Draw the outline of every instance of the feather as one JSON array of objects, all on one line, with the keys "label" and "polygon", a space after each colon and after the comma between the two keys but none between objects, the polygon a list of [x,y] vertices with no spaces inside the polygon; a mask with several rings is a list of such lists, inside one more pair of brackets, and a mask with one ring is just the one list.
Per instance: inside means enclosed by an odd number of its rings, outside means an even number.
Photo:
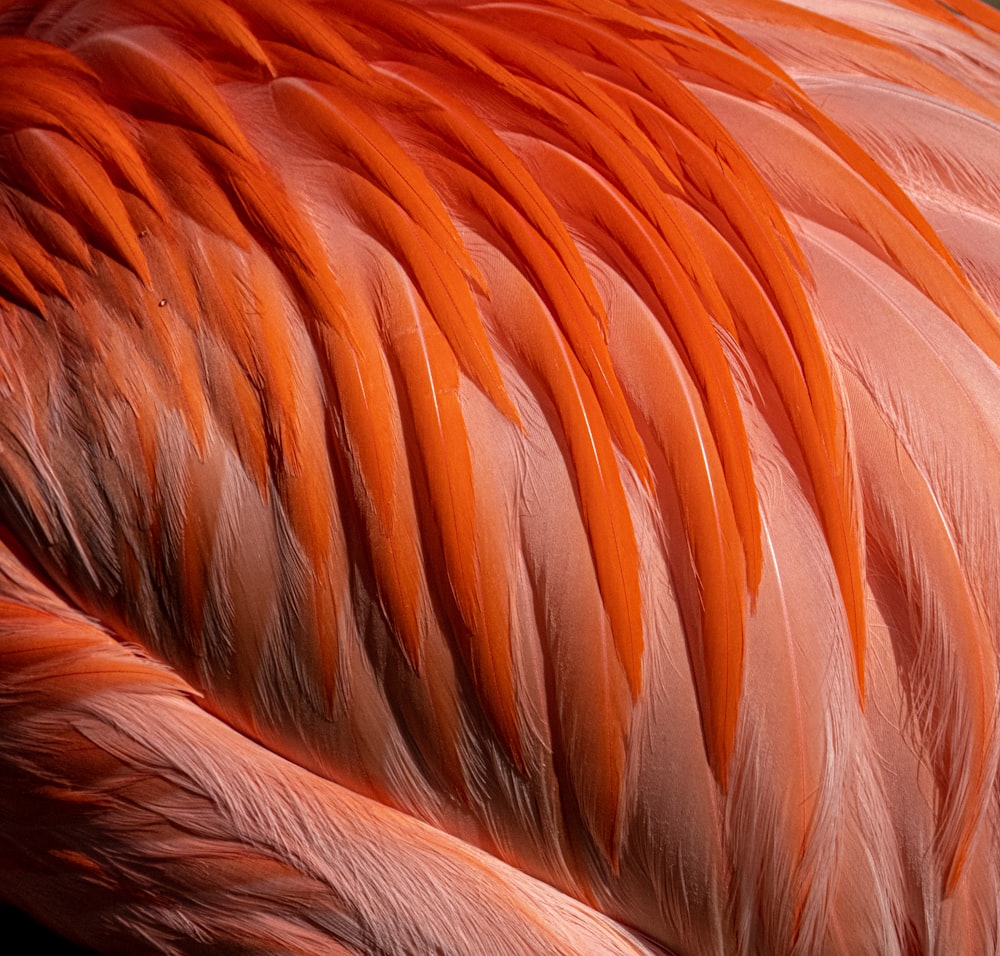
[{"label": "feather", "polygon": [[[545,886],[399,813],[360,798],[270,754],[261,765],[257,746],[232,732],[220,739],[216,720],[191,703],[192,690],[174,676],[65,610],[47,614],[8,602],[3,606],[5,697],[16,695],[5,758],[4,808],[24,808],[16,783],[43,774],[50,780],[36,800],[39,815],[62,823],[49,829],[48,859],[89,875],[98,900],[82,924],[61,926],[78,938],[97,929],[126,929],[138,938],[161,941],[166,952],[181,952],[186,936],[223,947],[269,944],[291,952],[310,952],[334,935],[343,952],[359,953],[389,946],[417,951],[441,946],[452,952],[640,954],[642,949],[614,924]],[[191,905],[182,916],[154,902],[126,904],[123,898],[152,885],[118,856],[122,830],[140,829],[159,860],[154,877],[173,884]],[[251,923],[233,921],[203,868],[190,865],[195,856],[226,876],[226,890],[259,907]],[[440,897],[413,895],[430,877],[446,879],[449,900],[463,900],[461,922]],[[66,747],[35,751],[29,742],[42,730],[66,736]],[[88,815],[98,824],[83,849],[69,852],[66,842],[86,829]],[[6,869],[31,873],[38,861],[17,851]],[[56,910],[51,893],[44,896],[51,902],[31,906],[48,914]],[[80,777],[76,795],[64,784],[66,774]],[[338,906],[328,894],[331,884],[346,893]],[[59,688],[49,707],[38,705],[53,685]],[[17,898],[27,900],[35,881],[23,882]],[[244,786],[235,789],[225,781],[241,778]],[[294,806],[302,808],[300,817],[288,816]]]},{"label": "feather", "polygon": [[242,158],[248,157],[251,151],[244,135],[198,62],[166,39],[161,32],[148,27],[136,26],[89,36],[77,44],[77,52],[92,68],[100,70],[105,84],[114,91],[121,104],[132,104],[133,109],[150,109],[155,117],[166,119],[184,128],[196,130]]},{"label": "feather", "polygon": [[[706,508],[690,490],[681,499],[690,505],[685,521],[698,575],[705,583],[704,593],[717,593],[703,576],[718,582],[719,565],[711,569],[704,559],[713,553],[712,563],[720,560],[710,540],[727,537],[725,562],[733,573],[722,590],[729,592],[718,619],[702,599],[694,616],[711,622],[698,642],[692,627],[689,649],[696,666],[704,706],[705,740],[722,782],[735,729],[736,703],[739,697],[743,607],[748,584],[744,562],[730,552],[739,537],[746,543],[759,528],[733,525],[733,519],[744,514],[732,501],[742,492],[749,494],[755,510],[749,458],[739,460],[739,450],[747,447],[741,419],[720,420],[737,402],[720,343],[709,317],[683,279],[674,255],[630,204],[584,168],[558,154],[534,150],[533,166],[553,170],[550,177],[561,186],[551,197],[564,217],[582,231],[584,216],[593,220],[585,234],[591,244],[584,257],[592,262],[605,260],[636,289],[648,288],[644,299],[685,366],[670,394],[684,405],[695,407],[717,427],[707,434],[702,423],[697,437],[676,434],[665,440],[665,429],[680,431],[693,420],[686,415],[670,426],[669,401],[660,406],[650,383],[645,383],[641,353],[633,352],[624,372],[615,369],[630,391],[634,407],[641,408],[671,466],[675,483],[702,485],[711,502]],[[736,475],[728,484],[719,469],[728,458]],[[659,351],[664,344],[647,341],[646,349]],[[717,652],[725,661],[712,667]],[[583,207],[576,197],[588,197]],[[659,387],[668,388],[657,376]]]},{"label": "feather", "polygon": [[[871,515],[869,523],[893,573],[900,580],[910,621],[903,626],[906,633],[920,633],[916,653],[932,655],[926,678],[919,663],[906,670],[917,684],[910,690],[916,717],[931,735],[930,748],[943,778],[963,781],[943,799],[938,815],[938,834],[945,884],[953,892],[967,854],[970,837],[986,804],[985,781],[995,776],[994,732],[997,666],[986,620],[995,615],[992,598],[973,582],[990,573],[992,522],[981,523],[974,531],[965,527],[966,502],[986,493],[995,464],[991,452],[996,443],[990,424],[964,394],[971,376],[983,379],[982,390],[995,388],[990,369],[980,370],[957,342],[941,338],[946,317],[926,318],[917,332],[906,321],[906,300],[917,302],[915,294],[870,263],[866,275],[867,288],[861,290],[856,266],[849,266],[844,244],[817,231],[814,241],[827,261],[816,270],[821,280],[842,291],[853,287],[854,304],[863,296],[864,311],[880,313],[885,336],[892,329],[892,349],[855,328],[844,361],[858,385],[851,391],[852,412],[866,423],[857,450]],[[924,414],[898,397],[906,375],[920,376],[923,401],[939,401],[957,421],[963,414],[973,417],[961,425],[928,425]],[[949,435],[961,435],[981,448],[974,471],[961,465],[970,459],[951,445]],[[828,294],[824,313],[837,328],[849,313],[839,307],[839,294]],[[906,335],[908,372],[891,363]],[[958,729],[964,744],[948,737],[946,728]],[[944,467],[950,472],[947,483],[935,479]],[[913,647],[899,648],[898,654],[914,654]],[[884,460],[893,448],[894,468]],[[960,361],[970,366],[959,375]],[[890,373],[894,384],[885,386]]]},{"label": "feather", "polygon": [[396,373],[400,378],[412,417],[405,424],[412,430],[429,502],[428,525],[434,529],[446,573],[447,588],[456,604],[464,626],[457,631],[475,684],[498,733],[517,764],[523,764],[512,670],[510,632],[518,625],[511,619],[508,574],[496,536],[486,534],[472,477],[468,440],[458,395],[458,366],[442,335],[427,318],[422,306],[397,287],[391,294],[383,283],[380,316]]},{"label": "feather", "polygon": [[[515,215],[505,215],[493,225],[520,256],[545,295],[551,309],[601,399],[602,407],[626,455],[640,472],[644,470],[641,446],[609,365],[603,327],[607,318],[572,241],[540,190],[529,179],[516,176],[520,163],[498,136],[437,85],[433,89],[434,99],[446,108],[420,114],[434,135],[440,136],[478,172],[475,187],[489,185],[500,201],[480,203],[479,215],[494,215],[493,210],[511,210]],[[429,83],[423,79],[422,88],[430,92]],[[546,267],[552,262],[558,265],[550,271]]]},{"label": "feather", "polygon": [[[475,268],[462,248],[453,227],[420,170],[382,129],[344,100],[334,100],[334,91],[318,91],[280,79],[272,87],[279,105],[286,104],[287,111],[295,114],[297,123],[322,136],[327,151],[346,152],[350,165],[359,164],[361,173],[393,201],[393,205],[367,195],[352,204],[363,213],[365,225],[405,263],[417,281],[425,300],[466,370],[508,417],[516,421],[516,412],[506,395],[466,283],[476,283]],[[424,248],[429,238],[441,252],[429,256]]]},{"label": "feather", "polygon": [[125,205],[104,170],[84,149],[57,135],[37,130],[25,130],[11,135],[3,151],[5,164],[18,172],[13,173],[32,198],[57,209],[73,209],[76,217],[76,226],[83,236],[127,267],[144,283],[150,282],[148,270]]},{"label": "feather", "polygon": [[999,526],[993,508],[1000,460],[996,131],[1000,122],[998,18],[968,0],[795,0],[445,0],[222,0],[157,7],[146,0],[0,0],[0,811],[0,896],[100,950],[380,953],[992,953],[1000,933]]}]

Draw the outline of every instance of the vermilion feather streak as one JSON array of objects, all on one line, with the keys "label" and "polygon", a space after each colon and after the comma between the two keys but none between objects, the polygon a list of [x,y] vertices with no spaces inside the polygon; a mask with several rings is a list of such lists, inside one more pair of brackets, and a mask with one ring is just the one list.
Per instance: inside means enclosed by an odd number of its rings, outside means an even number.
[{"label": "vermilion feather streak", "polygon": [[400,954],[986,954],[1000,946],[1000,16],[973,0],[704,0],[175,0],[0,0],[0,891],[0,897],[99,951]]}]

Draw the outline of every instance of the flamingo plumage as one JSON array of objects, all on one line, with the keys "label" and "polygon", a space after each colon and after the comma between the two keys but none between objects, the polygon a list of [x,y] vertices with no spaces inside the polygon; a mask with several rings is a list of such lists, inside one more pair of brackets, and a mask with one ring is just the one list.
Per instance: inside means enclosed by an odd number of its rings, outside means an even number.
[{"label": "flamingo plumage", "polygon": [[990,954],[1000,946],[999,654],[1000,650],[1000,16],[974,0],[704,0],[545,0],[405,2],[398,0],[2,0],[0,29],[0,896],[101,952],[360,954]]}]

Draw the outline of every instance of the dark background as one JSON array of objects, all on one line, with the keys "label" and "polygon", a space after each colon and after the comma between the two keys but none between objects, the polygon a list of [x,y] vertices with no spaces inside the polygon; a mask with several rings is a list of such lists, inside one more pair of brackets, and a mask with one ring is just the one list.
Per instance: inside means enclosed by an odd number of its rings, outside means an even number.
[{"label": "dark background", "polygon": [[33,920],[28,915],[9,905],[0,903],[0,950],[12,956],[28,956],[28,954],[44,954],[48,956],[98,956],[95,951],[70,943]]}]

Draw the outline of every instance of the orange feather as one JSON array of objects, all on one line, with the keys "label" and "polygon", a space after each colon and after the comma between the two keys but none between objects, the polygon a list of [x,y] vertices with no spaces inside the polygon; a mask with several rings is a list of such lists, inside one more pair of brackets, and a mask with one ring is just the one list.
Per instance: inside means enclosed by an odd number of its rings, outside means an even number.
[{"label": "orange feather", "polygon": [[1000,936],[1000,417],[1000,16],[973,0],[704,0],[178,0],[0,0],[0,816],[0,897],[99,951],[521,954],[992,953]]}]

